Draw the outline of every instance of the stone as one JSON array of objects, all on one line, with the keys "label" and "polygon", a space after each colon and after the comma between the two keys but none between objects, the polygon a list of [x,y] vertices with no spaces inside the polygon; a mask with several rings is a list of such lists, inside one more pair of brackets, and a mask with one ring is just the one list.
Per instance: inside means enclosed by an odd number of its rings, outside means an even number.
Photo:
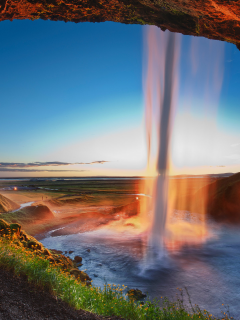
[{"label": "stone", "polygon": [[43,254],[47,256],[51,256],[51,253],[50,252],[46,247],[43,252]]},{"label": "stone", "polygon": [[73,253],[75,251],[69,251],[69,254]]},{"label": "stone", "polygon": [[84,264],[80,263],[76,263],[77,268],[78,267],[80,267]]},{"label": "stone", "polygon": [[74,260],[76,263],[82,262],[82,257],[78,256],[76,256],[75,255]]},{"label": "stone", "polygon": [[127,291],[127,296],[128,294],[129,299],[138,300],[140,300],[146,297],[146,295],[142,293],[142,291],[138,289],[131,289]]},{"label": "stone", "polygon": [[35,250],[42,250],[43,248],[43,246],[37,241],[35,241],[31,239],[31,241],[30,239],[27,243],[27,247],[32,249]]},{"label": "stone", "polygon": [[54,249],[50,249],[51,252],[57,254],[62,254],[63,252],[64,251]]}]

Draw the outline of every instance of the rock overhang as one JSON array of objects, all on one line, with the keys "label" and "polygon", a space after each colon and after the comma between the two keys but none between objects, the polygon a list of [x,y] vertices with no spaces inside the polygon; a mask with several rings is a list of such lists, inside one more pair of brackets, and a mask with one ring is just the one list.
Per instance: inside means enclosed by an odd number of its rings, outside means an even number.
[{"label": "rock overhang", "polygon": [[129,24],[154,25],[159,27],[163,30],[168,30],[188,35],[199,36],[234,43],[240,50],[240,1],[236,0],[153,0],[20,0],[0,0],[0,21],[18,19],[27,19],[34,20],[39,19],[56,21],[87,22],[100,22],[111,21]]}]

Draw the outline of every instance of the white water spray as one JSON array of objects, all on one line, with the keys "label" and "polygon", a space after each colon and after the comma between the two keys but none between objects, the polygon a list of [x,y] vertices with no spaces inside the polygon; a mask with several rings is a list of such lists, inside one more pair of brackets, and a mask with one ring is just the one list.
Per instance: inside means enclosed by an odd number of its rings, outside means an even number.
[{"label": "white water spray", "polygon": [[148,158],[149,166],[151,161],[152,143],[154,139],[152,128],[153,123],[157,118],[156,127],[156,135],[155,139],[156,145],[156,153],[153,157],[158,160],[155,162],[157,177],[155,180],[153,190],[153,203],[152,208],[153,214],[150,228],[148,244],[149,244],[148,259],[155,259],[163,254],[163,240],[166,220],[168,209],[168,169],[169,141],[171,125],[171,119],[175,93],[176,83],[176,65],[179,49],[177,43],[178,42],[177,35],[168,31],[164,33],[158,28],[150,26],[147,33],[148,41],[148,68],[146,83],[146,124],[147,130]]}]

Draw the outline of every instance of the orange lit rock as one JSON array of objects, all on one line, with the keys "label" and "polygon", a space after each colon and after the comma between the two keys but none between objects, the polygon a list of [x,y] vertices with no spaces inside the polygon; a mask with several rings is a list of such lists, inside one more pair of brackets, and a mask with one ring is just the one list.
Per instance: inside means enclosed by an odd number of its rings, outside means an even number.
[{"label": "orange lit rock", "polygon": [[195,36],[203,36],[212,39],[224,40],[236,44],[240,49],[240,2],[237,0],[206,0],[202,1],[196,0],[109,0],[32,0],[0,0],[0,21],[18,19],[29,19],[33,20],[40,19],[57,21],[61,20],[66,22],[70,21],[75,22],[95,22],[112,21],[130,24],[149,24],[158,26],[163,30],[168,29],[172,31]]}]

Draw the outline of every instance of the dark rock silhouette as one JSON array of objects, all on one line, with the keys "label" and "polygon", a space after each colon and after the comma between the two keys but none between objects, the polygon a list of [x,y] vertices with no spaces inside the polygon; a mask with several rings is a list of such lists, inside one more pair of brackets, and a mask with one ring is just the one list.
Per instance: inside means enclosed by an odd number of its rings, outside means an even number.
[{"label": "dark rock silhouette", "polygon": [[78,263],[82,262],[82,257],[78,256],[75,256],[74,259],[75,262]]},{"label": "dark rock silhouette", "polygon": [[231,1],[227,0],[207,0],[203,1],[195,0],[115,0],[104,0],[100,1],[94,0],[89,1],[87,0],[78,1],[72,0],[51,1],[41,0],[24,0],[20,1],[8,0],[0,0],[0,21],[18,19],[29,19],[34,20],[38,19],[58,21],[87,22],[99,22],[110,21],[121,22],[127,24],[143,24],[155,25],[159,27],[163,30],[169,29],[171,31],[189,35],[200,36],[206,37],[212,39],[224,40],[235,44],[240,48],[240,2],[235,0]]},{"label": "dark rock silhouette", "polygon": [[[229,177],[218,179],[209,185],[204,188],[208,188],[207,211],[210,217],[217,221],[221,222],[240,223],[240,173],[237,173]],[[199,196],[197,195],[203,190],[201,190],[195,195]]]}]

